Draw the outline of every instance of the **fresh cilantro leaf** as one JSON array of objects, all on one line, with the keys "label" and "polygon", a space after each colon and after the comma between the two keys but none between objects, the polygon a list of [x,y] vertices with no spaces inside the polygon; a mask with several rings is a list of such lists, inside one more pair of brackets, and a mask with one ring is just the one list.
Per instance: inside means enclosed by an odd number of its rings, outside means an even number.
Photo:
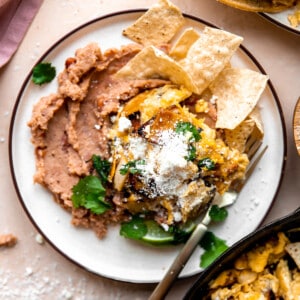
[{"label": "fresh cilantro leaf", "polygon": [[93,155],[92,158],[93,166],[98,174],[103,184],[104,183],[107,181],[107,180],[109,172],[110,172],[111,164],[110,162],[104,159],[103,159],[98,155]]},{"label": "fresh cilantro leaf", "polygon": [[204,168],[208,170],[212,170],[215,169],[215,165],[214,161],[209,158],[204,158],[200,160],[198,164],[198,165],[200,168]]},{"label": "fresh cilantro leaf", "polygon": [[188,161],[192,161],[195,160],[196,156],[196,147],[192,145],[189,145],[188,148],[188,155],[184,158]]},{"label": "fresh cilantro leaf", "polygon": [[205,251],[201,256],[201,260],[200,265],[202,268],[206,268],[208,266],[228,248],[225,241],[219,238],[212,233],[213,232],[207,231],[199,244]]},{"label": "fresh cilantro leaf", "polygon": [[190,141],[195,142],[199,141],[201,137],[200,133],[198,130],[192,123],[188,122],[179,122],[176,124],[175,131],[175,132],[185,134],[183,135],[190,134],[191,134],[191,136]]},{"label": "fresh cilantro leaf", "polygon": [[121,167],[120,170],[120,174],[122,175],[126,175],[129,171],[129,173],[134,174],[141,173],[142,170],[138,167],[145,164],[145,160],[133,160],[135,161],[130,161],[126,164]]},{"label": "fresh cilantro leaf", "polygon": [[120,235],[126,237],[124,238],[136,239],[134,240],[139,240],[144,236],[147,234],[147,227],[143,219],[137,216],[133,216],[131,220],[129,222],[125,222],[121,224],[120,233]]},{"label": "fresh cilantro leaf", "polygon": [[46,63],[40,63],[36,65],[33,69],[32,80],[35,84],[41,85],[45,83],[47,83],[53,80],[56,75],[56,71],[55,67],[50,64],[52,63],[48,63],[44,62]]},{"label": "fresh cilantro leaf", "polygon": [[91,210],[94,214],[101,214],[111,208],[110,204],[105,201],[105,194],[106,190],[102,185],[100,180],[97,176],[89,175],[79,180],[79,181],[72,189],[73,194],[71,195],[72,202],[75,208],[84,207]]},{"label": "fresh cilantro leaf", "polygon": [[188,239],[193,231],[195,229],[196,225],[193,221],[188,221],[188,222],[182,225],[170,226],[168,231],[174,235],[174,240],[172,244],[176,244],[185,243]]},{"label": "fresh cilantro leaf", "polygon": [[220,207],[217,205],[213,205],[210,210],[209,213],[209,215],[212,221],[218,222],[223,221],[227,218],[228,214],[228,212],[225,207]]}]

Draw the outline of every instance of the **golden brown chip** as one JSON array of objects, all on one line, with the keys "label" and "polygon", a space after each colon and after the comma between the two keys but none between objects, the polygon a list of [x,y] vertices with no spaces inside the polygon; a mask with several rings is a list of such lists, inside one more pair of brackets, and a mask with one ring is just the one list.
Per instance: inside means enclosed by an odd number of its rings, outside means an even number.
[{"label": "golden brown chip", "polygon": [[178,61],[186,57],[187,53],[189,49],[192,45],[200,36],[200,35],[195,29],[191,28],[187,28],[181,35],[171,49],[169,55],[174,59]]},{"label": "golden brown chip", "polygon": [[244,121],[234,129],[232,130],[226,129],[224,130],[225,134],[225,141],[227,145],[231,148],[234,148],[238,150],[243,153],[245,150],[245,145],[248,138],[251,134],[255,126],[255,122],[253,120],[247,119]]},{"label": "golden brown chip", "polygon": [[166,54],[162,51],[152,46],[148,46],[150,47],[146,47],[141,51],[132,59],[121,69],[117,72],[115,76],[120,78],[137,79],[157,78],[161,78],[168,79],[174,83],[180,85],[182,85],[192,92],[196,91],[196,88],[191,78],[187,72],[176,62]]},{"label": "golden brown chip", "polygon": [[216,127],[221,128],[234,129],[249,115],[256,105],[266,85],[268,78],[268,76],[249,69],[225,68],[218,77],[211,85],[210,88],[214,96],[217,97],[217,118]]},{"label": "golden brown chip", "polygon": [[187,54],[186,58],[179,62],[188,73],[189,73],[197,88],[196,93],[201,94],[229,62],[232,56],[242,42],[243,38],[223,30],[206,27],[201,34],[199,39],[192,45]]},{"label": "golden brown chip", "polygon": [[263,126],[261,118],[259,108],[255,107],[248,117],[243,121],[235,128],[233,130],[227,129],[224,130],[225,136],[225,142],[229,147],[234,148],[240,151],[240,152],[244,152],[246,143],[250,135],[254,134],[258,139],[262,139],[264,134],[263,130]]},{"label": "golden brown chip", "polygon": [[156,4],[154,5],[133,24],[127,28],[123,30],[123,35],[131,39],[136,42],[146,46],[151,45],[157,46],[163,44],[168,43],[174,36],[183,25],[184,23],[184,18],[181,12],[177,7],[167,0],[161,0]]},{"label": "golden brown chip", "polygon": [[182,86],[178,89],[176,86],[168,85],[159,88],[148,90],[144,92],[139,94],[126,103],[122,111],[122,115],[127,116],[137,111],[140,111],[140,119],[143,124],[152,118],[161,110],[177,104],[190,96],[191,92],[186,89]]},{"label": "golden brown chip", "polygon": [[259,108],[256,105],[248,117],[250,119],[254,121],[257,129],[261,137],[262,138],[264,134],[263,122],[261,116]]}]

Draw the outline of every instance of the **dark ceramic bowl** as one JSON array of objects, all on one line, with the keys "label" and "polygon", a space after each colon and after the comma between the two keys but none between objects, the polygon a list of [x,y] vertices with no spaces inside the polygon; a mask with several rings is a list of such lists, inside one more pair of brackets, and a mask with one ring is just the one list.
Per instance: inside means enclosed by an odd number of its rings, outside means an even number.
[{"label": "dark ceramic bowl", "polygon": [[185,294],[184,300],[198,299],[203,299],[207,294],[208,289],[207,289],[209,282],[215,278],[224,270],[229,268],[233,266],[234,260],[242,254],[246,252],[265,240],[272,235],[276,234],[278,232],[287,232],[293,229],[300,228],[300,207],[296,211],[284,217],[270,223],[264,226],[248,235],[244,238],[236,243],[225,252],[213,263],[206,269],[202,272],[186,295]]}]

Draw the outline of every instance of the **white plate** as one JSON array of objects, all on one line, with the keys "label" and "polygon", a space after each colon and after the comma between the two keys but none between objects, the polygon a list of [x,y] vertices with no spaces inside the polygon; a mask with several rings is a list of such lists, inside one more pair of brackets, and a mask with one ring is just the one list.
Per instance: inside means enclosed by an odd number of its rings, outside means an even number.
[{"label": "white plate", "polygon": [[273,23],[287,30],[295,33],[300,34],[300,26],[295,27],[291,26],[290,22],[288,20],[288,16],[294,13],[295,9],[296,8],[291,8],[279,13],[260,13],[261,15]]},{"label": "white plate", "polygon": [[[148,246],[120,237],[118,227],[110,228],[107,237],[102,240],[97,239],[93,231],[75,228],[70,224],[71,216],[52,200],[52,196],[44,188],[37,184],[33,184],[33,176],[35,172],[35,164],[34,149],[30,141],[30,132],[27,123],[31,116],[33,106],[41,97],[57,90],[57,84],[55,80],[49,84],[40,87],[35,85],[30,81],[31,73],[22,87],[15,106],[10,131],[10,161],[13,179],[21,202],[30,219],[51,245],[71,261],[96,274],[119,280],[131,282],[156,282],[160,280],[182,246],[174,246],[158,247]],[[286,150],[285,135],[285,129],[279,101],[270,83],[263,94],[259,105],[261,109],[265,128],[265,134],[264,143],[269,145],[267,152],[234,206],[230,208],[229,217],[223,225],[213,227],[214,232],[220,237],[224,239],[231,245],[258,227],[267,213],[276,194],[281,181]],[[117,47],[130,41],[121,35],[122,30],[141,15],[142,11],[127,11],[117,13],[94,20],[76,29],[53,45],[49,50],[39,61],[51,61],[60,73],[64,67],[64,62],[67,57],[73,56],[76,49],[94,41],[98,42],[102,49],[110,47]],[[237,51],[232,61],[233,65],[263,71],[250,53],[242,47]],[[182,272],[181,277],[189,276],[200,272],[200,247],[195,252]],[[193,26],[199,30],[203,29],[205,22],[193,17],[186,16],[188,26]]]}]

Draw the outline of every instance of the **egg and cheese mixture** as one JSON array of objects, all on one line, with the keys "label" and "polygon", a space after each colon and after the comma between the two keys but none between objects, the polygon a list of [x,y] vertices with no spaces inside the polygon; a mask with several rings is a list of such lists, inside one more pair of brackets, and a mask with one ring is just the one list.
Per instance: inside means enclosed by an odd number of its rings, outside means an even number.
[{"label": "egg and cheese mixture", "polygon": [[210,103],[198,97],[191,98],[191,93],[184,88],[170,85],[165,86],[147,91],[135,97],[121,108],[110,135],[114,147],[113,165],[110,177],[114,184],[114,188],[124,194],[123,200],[119,204],[134,214],[138,213],[151,212],[157,222],[166,226],[181,222],[185,222],[189,219],[197,216],[201,210],[217,193],[222,194],[227,191],[233,181],[243,179],[248,162],[248,156],[235,149],[230,149],[222,139],[221,133],[207,125],[204,118],[197,117],[197,112],[209,116],[207,112]]}]

